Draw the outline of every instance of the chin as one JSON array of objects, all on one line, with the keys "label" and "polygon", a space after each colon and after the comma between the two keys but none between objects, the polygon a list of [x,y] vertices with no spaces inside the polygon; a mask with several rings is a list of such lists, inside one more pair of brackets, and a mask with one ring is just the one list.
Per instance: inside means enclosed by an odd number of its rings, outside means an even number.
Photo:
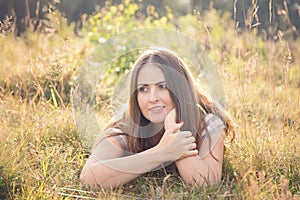
[{"label": "chin", "polygon": [[153,119],[150,119],[150,120],[152,123],[157,124],[164,123],[164,119],[166,118],[157,118]]}]

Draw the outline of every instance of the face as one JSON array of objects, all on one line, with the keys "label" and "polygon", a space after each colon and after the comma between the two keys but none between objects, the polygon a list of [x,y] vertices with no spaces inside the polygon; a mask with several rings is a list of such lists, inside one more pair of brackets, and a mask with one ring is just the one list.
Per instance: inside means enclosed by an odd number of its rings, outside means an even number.
[{"label": "face", "polygon": [[153,64],[145,64],[140,70],[138,75],[137,84],[138,90],[137,94],[138,104],[142,113],[145,118],[154,123],[162,123],[169,112],[171,110],[174,108],[174,104],[166,85],[165,77],[161,69],[157,66]]}]

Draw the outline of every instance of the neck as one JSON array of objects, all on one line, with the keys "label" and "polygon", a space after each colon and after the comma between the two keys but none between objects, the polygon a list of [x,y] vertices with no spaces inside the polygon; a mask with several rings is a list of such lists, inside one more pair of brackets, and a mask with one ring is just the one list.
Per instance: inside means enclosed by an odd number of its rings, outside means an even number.
[{"label": "neck", "polygon": [[162,123],[155,123],[157,124],[152,124],[152,128],[153,136],[152,135],[151,139],[154,145],[158,144],[164,132],[162,131],[163,129],[164,124]]},{"label": "neck", "polygon": [[164,125],[164,123],[150,123],[152,124],[152,128],[154,133],[155,134],[159,132],[163,129]]}]

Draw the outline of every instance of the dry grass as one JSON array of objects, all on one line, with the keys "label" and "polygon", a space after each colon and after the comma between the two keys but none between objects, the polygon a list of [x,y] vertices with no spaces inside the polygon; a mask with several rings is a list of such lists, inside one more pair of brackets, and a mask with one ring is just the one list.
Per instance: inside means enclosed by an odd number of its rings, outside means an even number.
[{"label": "dry grass", "polygon": [[28,38],[16,38],[8,35],[0,37],[0,55],[1,59],[0,82],[0,198],[19,199],[78,199],[82,198],[99,199],[294,199],[300,199],[300,85],[300,40],[289,43],[282,40],[276,43],[262,40],[252,32],[237,36],[233,29],[220,33],[225,34],[217,37],[218,31],[211,31],[212,35],[202,32],[199,41],[205,41],[209,46],[208,51],[213,60],[218,64],[228,100],[228,109],[238,124],[238,133],[235,140],[226,151],[222,183],[214,187],[195,189],[187,187],[180,178],[158,173],[146,175],[120,188],[112,190],[92,190],[80,185],[78,178],[81,169],[89,152],[83,148],[73,121],[71,106],[68,99],[75,71],[90,50],[83,39],[70,35],[63,37],[55,32],[46,34],[28,33]]}]

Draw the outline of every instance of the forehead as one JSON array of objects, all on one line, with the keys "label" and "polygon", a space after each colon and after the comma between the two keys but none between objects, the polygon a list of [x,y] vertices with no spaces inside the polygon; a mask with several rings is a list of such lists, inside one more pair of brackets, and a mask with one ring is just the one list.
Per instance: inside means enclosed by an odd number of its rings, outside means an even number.
[{"label": "forehead", "polygon": [[165,77],[162,70],[155,64],[145,64],[140,70],[138,74],[137,80],[137,84],[154,84],[160,82],[165,81]]}]

